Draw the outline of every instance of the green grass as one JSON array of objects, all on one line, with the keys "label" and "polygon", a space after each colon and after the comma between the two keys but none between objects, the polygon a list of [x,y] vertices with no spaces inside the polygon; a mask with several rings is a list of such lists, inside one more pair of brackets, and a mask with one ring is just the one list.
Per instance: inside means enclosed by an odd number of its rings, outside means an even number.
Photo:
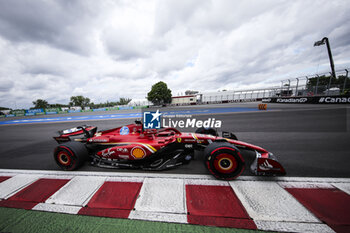
[{"label": "green grass", "polygon": [[223,233],[227,232],[234,233],[239,233],[262,232],[260,231],[214,227],[183,224],[155,222],[135,220],[121,219],[107,218],[87,216],[55,213],[18,209],[6,208],[0,207],[0,232],[31,232],[35,233],[64,232],[66,233],[71,232],[77,233],[82,232],[86,233],[91,232],[121,232],[125,233],[130,232],[134,233],[145,232],[154,233],[163,232],[182,232]]}]

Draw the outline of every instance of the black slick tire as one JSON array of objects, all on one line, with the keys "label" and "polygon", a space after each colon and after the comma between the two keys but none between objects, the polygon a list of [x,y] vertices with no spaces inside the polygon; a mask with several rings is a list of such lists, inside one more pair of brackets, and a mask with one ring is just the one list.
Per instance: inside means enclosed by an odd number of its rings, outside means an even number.
[{"label": "black slick tire", "polygon": [[234,146],[228,143],[224,142],[214,142],[207,147],[204,151],[205,159],[205,165],[211,174],[218,179],[225,180],[232,180],[238,177],[243,171],[245,167],[244,161],[238,149]]},{"label": "black slick tire", "polygon": [[59,167],[60,167],[64,170],[71,171],[71,170],[75,170],[84,164],[84,163],[88,158],[88,151],[84,144],[83,144],[79,142],[68,142],[60,145],[55,148],[54,153],[54,158]]}]

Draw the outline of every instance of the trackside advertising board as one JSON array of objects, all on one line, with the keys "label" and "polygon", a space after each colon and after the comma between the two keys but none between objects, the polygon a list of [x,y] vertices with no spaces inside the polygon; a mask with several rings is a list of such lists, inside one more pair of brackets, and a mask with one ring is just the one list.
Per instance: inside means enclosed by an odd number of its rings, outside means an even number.
[{"label": "trackside advertising board", "polygon": [[292,103],[319,104],[350,104],[350,96],[313,96],[311,97],[279,97],[263,98],[262,101],[264,103]]}]

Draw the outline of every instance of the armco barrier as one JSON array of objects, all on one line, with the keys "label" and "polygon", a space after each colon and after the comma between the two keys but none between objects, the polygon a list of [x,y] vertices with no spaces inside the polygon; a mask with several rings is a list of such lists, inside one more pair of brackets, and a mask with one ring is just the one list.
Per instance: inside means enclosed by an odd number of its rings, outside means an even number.
[{"label": "armco barrier", "polygon": [[262,101],[264,103],[291,103],[318,104],[350,104],[350,96],[313,96],[311,97],[279,97],[263,98]]},{"label": "armco barrier", "polygon": [[29,113],[33,113],[37,114],[40,113],[44,113],[44,109],[40,108],[38,109],[29,109],[24,112]]}]

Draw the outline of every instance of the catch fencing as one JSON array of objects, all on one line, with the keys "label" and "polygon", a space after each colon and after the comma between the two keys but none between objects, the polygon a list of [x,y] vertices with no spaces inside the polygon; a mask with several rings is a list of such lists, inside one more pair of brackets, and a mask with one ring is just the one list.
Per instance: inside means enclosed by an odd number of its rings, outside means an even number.
[{"label": "catch fencing", "polygon": [[[335,78],[329,73],[323,73],[288,79],[280,81],[282,85],[268,88],[246,90],[213,92],[205,92],[197,95],[197,103],[200,104],[221,103],[238,102],[247,102],[260,100],[264,98],[279,97],[313,96],[348,95],[350,92],[350,84],[348,70],[340,70],[335,73],[338,78],[336,85],[335,82]],[[316,80],[315,86],[311,83],[309,79]],[[339,82],[339,78],[345,81]],[[327,84],[324,83],[326,79]]]}]

